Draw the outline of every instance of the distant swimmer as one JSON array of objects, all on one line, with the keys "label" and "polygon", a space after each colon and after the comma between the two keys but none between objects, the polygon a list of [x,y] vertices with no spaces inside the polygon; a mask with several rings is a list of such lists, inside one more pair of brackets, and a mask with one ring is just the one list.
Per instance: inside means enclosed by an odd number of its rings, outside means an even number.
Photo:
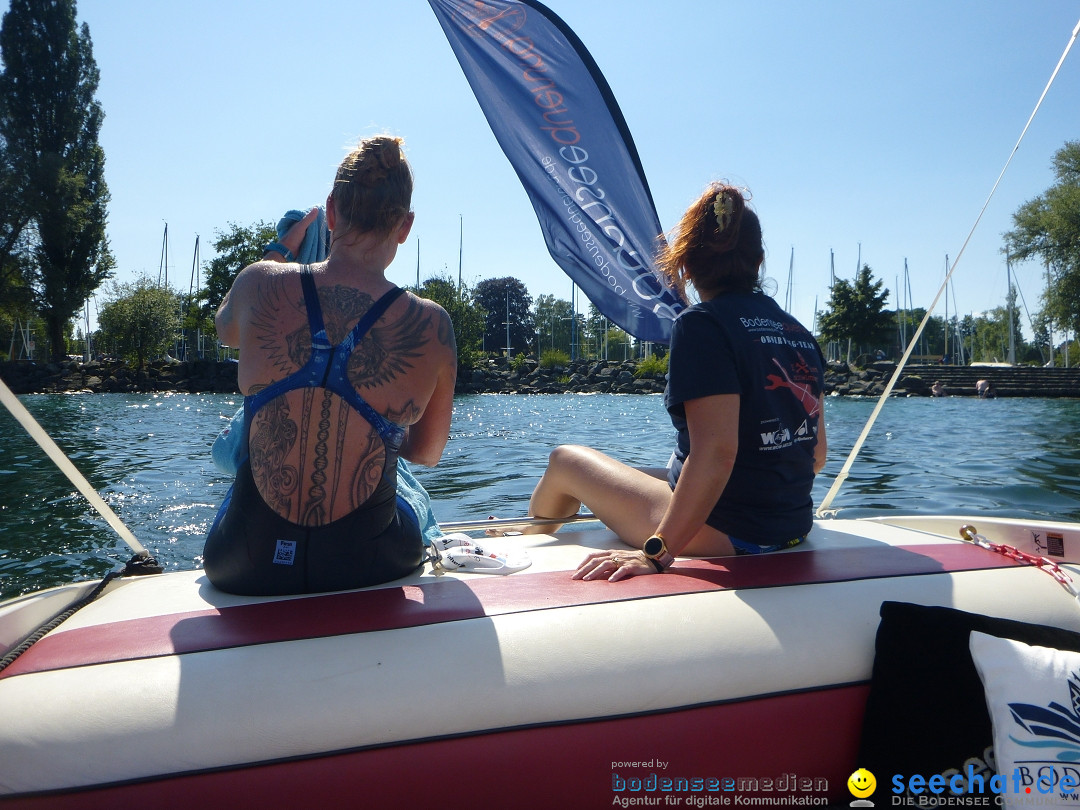
[{"label": "distant swimmer", "polygon": [[984,379],[977,381],[976,388],[977,393],[980,398],[994,398],[996,394],[991,382]]},{"label": "distant swimmer", "polygon": [[941,397],[945,396],[946,391],[945,387],[940,380],[935,381],[931,389],[933,396],[937,397]]}]

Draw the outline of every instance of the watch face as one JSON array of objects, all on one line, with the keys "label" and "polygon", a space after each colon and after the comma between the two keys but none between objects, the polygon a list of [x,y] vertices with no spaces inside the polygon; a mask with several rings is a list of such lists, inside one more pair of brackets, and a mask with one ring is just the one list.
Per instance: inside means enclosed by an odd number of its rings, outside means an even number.
[{"label": "watch face", "polygon": [[654,557],[662,553],[664,546],[663,540],[657,536],[653,536],[647,539],[643,547],[643,550],[646,555],[650,557]]}]

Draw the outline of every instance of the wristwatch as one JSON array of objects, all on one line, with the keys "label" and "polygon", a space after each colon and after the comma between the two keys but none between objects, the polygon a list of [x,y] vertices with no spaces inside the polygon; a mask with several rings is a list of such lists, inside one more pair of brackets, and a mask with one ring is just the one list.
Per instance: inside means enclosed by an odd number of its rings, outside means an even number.
[{"label": "wristwatch", "polygon": [[675,559],[673,555],[669,552],[662,536],[658,534],[654,534],[646,540],[643,546],[643,551],[645,555],[655,567],[658,573],[662,573],[671,566]]}]

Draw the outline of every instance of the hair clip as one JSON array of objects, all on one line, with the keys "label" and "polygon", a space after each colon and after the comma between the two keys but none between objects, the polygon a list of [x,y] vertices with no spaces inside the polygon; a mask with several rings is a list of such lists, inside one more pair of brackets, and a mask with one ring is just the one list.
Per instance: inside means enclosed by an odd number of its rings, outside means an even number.
[{"label": "hair clip", "polygon": [[717,195],[712,207],[721,234],[730,225],[733,215],[734,203],[732,198],[727,194],[724,188]]}]

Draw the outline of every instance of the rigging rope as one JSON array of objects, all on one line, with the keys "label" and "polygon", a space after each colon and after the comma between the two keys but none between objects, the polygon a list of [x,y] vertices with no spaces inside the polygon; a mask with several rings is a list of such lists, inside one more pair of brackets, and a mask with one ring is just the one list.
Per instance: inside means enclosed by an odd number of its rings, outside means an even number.
[{"label": "rigging rope", "polygon": [[963,244],[934,299],[911,339],[889,381],[836,478],[827,493],[816,513],[819,518],[834,515],[837,511],[829,508],[849,474],[850,470],[885,402],[890,395],[949,282],[986,210],[1033,120],[1057,76],[1067,56],[1080,33],[1080,21],[1078,21],[1060,58],[1018,139],[995,182]]},{"label": "rigging rope", "polygon": [[0,400],[37,443],[129,547],[141,558],[150,558],[149,554],[132,533],[102,498],[23,405],[4,382],[0,379]]}]

